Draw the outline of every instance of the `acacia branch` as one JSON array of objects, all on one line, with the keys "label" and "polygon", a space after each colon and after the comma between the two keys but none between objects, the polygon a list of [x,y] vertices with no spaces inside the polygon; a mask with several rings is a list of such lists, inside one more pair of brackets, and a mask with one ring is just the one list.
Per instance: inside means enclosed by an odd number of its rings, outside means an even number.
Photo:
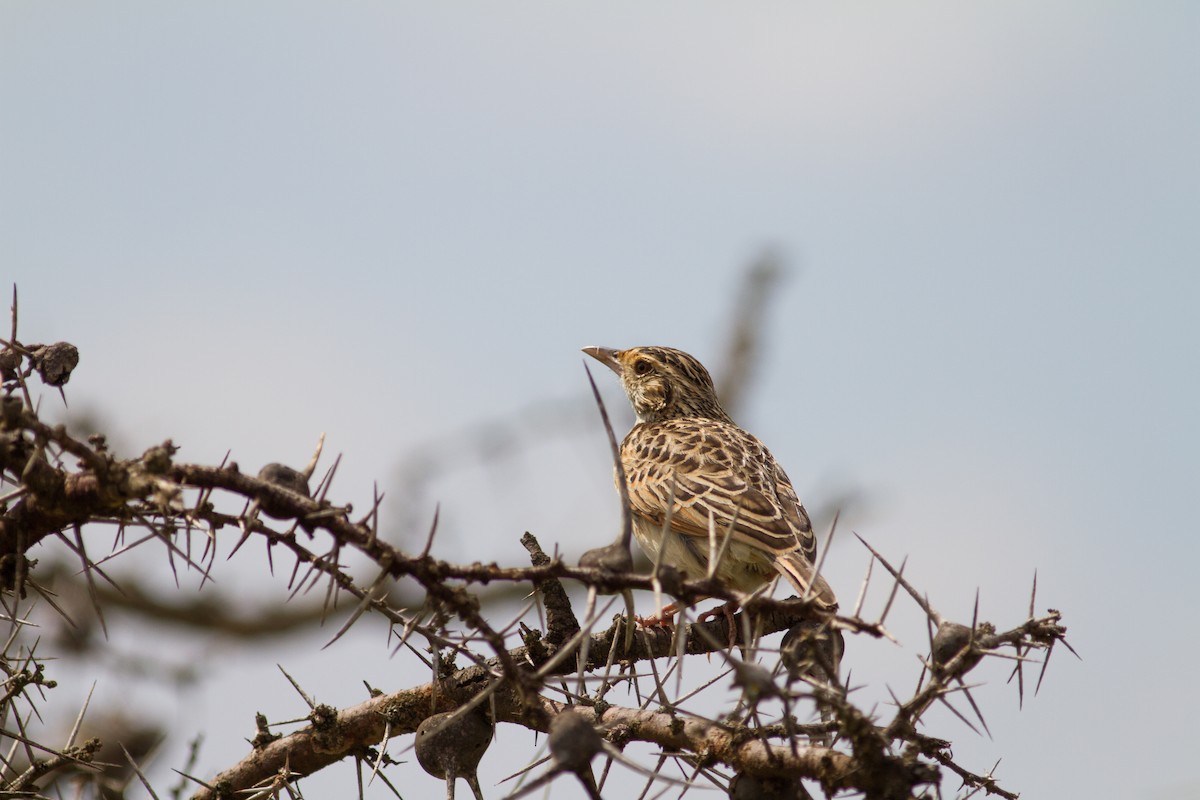
[{"label": "acacia branch", "polygon": [[[337,463],[311,496],[308,484],[321,450],[303,472],[272,464],[254,477],[234,465],[176,464],[170,440],[124,461],[110,454],[101,436],[82,441],[39,420],[24,379],[37,372],[46,385],[62,387],[79,356],[69,344],[25,346],[16,341],[15,302],[12,341],[0,341],[0,380],[9,394],[0,397],[0,481],[16,487],[0,496],[0,599],[12,625],[0,662],[9,678],[0,700],[0,720],[31,696],[28,687],[54,688],[21,675],[41,675],[33,645],[24,650],[18,607],[26,586],[59,611],[51,593],[29,578],[28,549],[54,533],[79,557],[96,610],[113,599],[96,588],[95,574],[116,585],[83,548],[87,523],[108,522],[147,533],[107,558],[148,540],[163,543],[168,554],[208,577],[219,542],[237,534],[230,556],[252,537],[265,542],[272,569],[280,551],[295,559],[288,587],[295,595],[325,581],[325,611],[344,592],[359,601],[334,640],[366,613],[378,613],[434,674],[430,683],[385,694],[372,689],[370,700],[341,710],[309,700],[308,725],[281,737],[260,717],[250,753],[196,793],[196,798],[241,796],[241,792],[281,790],[295,780],[351,756],[386,766],[388,743],[439,712],[485,713],[489,720],[549,732],[555,760],[555,721],[572,718],[596,745],[577,770],[582,779],[592,756],[603,751],[616,758],[625,742],[640,741],[663,748],[659,763],[675,757],[710,779],[719,764],[743,776],[818,780],[827,793],[855,790],[870,798],[912,798],[939,784],[942,767],[987,792],[1013,798],[990,774],[978,775],[953,762],[949,742],[917,732],[927,709],[959,690],[983,720],[962,678],[1003,646],[1016,650],[1018,679],[1027,654],[1067,640],[1057,611],[1035,618],[1032,597],[1027,622],[998,635],[990,623],[973,620],[970,628],[941,619],[931,604],[877,553],[897,582],[879,620],[829,613],[810,602],[741,595],[713,579],[694,579],[665,568],[655,576],[636,574],[629,566],[626,529],[619,559],[586,557],[575,566],[545,554],[531,534],[521,540],[532,556],[531,566],[453,563],[430,555],[433,533],[421,554],[409,554],[379,537],[379,492],[369,513],[356,521],[351,507],[326,500]],[[891,638],[883,623],[901,586],[938,626],[919,686],[886,726],[852,703],[827,651],[845,633]],[[631,623],[619,615],[608,629],[596,634],[595,596],[636,590],[668,593],[685,606],[707,598],[739,601],[739,614],[688,625],[684,614],[678,631],[644,626],[630,639]],[[487,618],[482,609],[480,586],[535,589],[546,611],[545,630],[529,628],[525,609],[506,625]],[[728,672],[695,690],[667,692],[668,676],[686,655],[718,653]],[[718,682],[734,690],[735,706],[712,720],[688,711],[691,697]],[[60,764],[36,760],[20,714],[14,716],[31,768],[0,784],[0,790],[23,789]],[[423,604],[415,613],[395,607],[386,587],[403,578],[422,588]],[[376,565],[374,581],[360,584],[341,563],[344,547],[357,550]],[[586,611],[577,617],[563,583],[570,579],[589,589]],[[824,721],[802,726],[793,715],[797,703],[815,701]],[[607,694],[626,684],[643,706],[612,705]],[[745,367],[756,341],[742,336],[730,368]],[[190,531],[204,529],[204,554],[192,561]],[[763,648],[762,636],[788,630],[778,650]],[[433,660],[407,642],[410,635],[424,637]],[[574,690],[552,678],[579,671]],[[767,294],[758,292],[747,307],[760,307]],[[511,647],[518,625],[523,646]],[[459,654],[471,665],[455,668]]]}]

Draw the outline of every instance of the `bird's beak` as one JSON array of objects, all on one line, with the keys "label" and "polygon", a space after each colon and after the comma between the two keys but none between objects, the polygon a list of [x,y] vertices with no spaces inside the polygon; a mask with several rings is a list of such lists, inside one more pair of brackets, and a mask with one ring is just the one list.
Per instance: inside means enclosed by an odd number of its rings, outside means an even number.
[{"label": "bird's beak", "polygon": [[582,351],[596,359],[607,366],[619,376],[622,374],[622,366],[617,356],[620,351],[613,349],[594,346],[582,347]]}]

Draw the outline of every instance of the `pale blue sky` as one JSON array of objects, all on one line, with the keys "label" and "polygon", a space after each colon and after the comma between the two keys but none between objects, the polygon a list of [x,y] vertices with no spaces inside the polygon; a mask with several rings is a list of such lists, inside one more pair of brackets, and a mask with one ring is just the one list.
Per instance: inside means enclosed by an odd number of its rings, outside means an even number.
[{"label": "pale blue sky", "polygon": [[[999,667],[984,676],[994,742],[939,720],[965,764],[983,770],[1000,756],[1003,784],[1028,796],[1172,797],[1200,792],[1189,764],[1200,744],[1191,719],[1200,699],[1194,680],[1197,542],[1200,253],[1200,6],[1165,3],[712,4],[52,3],[7,1],[0,12],[0,285],[20,284],[24,338],[74,341],[83,359],[68,388],[73,407],[101,409],[133,449],[173,436],[184,459],[304,462],[320,431],[343,457],[339,495],[365,508],[373,479],[388,488],[407,452],[444,434],[551,399],[583,395],[580,345],[670,344],[719,361],[739,269],[769,246],[794,267],[770,308],[768,349],[742,422],[766,440],[813,508],[839,489],[861,488],[871,501],[849,522],[889,556],[909,556],[909,573],[946,613],[967,618],[978,586],[986,616],[1003,625],[1020,621],[1035,568],[1042,606],[1061,607],[1084,662],[1056,655],[1041,695],[1020,711]],[[617,516],[599,427],[438,481],[417,519],[443,503],[445,556],[520,561],[523,529],[574,553],[610,537]],[[240,755],[254,707],[280,718],[296,711],[272,664],[295,665],[318,695],[347,704],[338,653],[310,656],[307,645],[213,671],[219,680],[272,684],[234,712],[204,711],[211,771]],[[847,661],[882,701],[884,679],[909,688],[923,632],[913,621],[904,652],[853,641]],[[866,561],[847,536],[826,564],[838,592],[852,598]],[[399,688],[398,667],[375,642],[347,646],[381,688]],[[546,432],[535,418],[521,428],[531,441]],[[203,693],[169,701],[192,711]],[[512,765],[484,762],[493,779]]]}]

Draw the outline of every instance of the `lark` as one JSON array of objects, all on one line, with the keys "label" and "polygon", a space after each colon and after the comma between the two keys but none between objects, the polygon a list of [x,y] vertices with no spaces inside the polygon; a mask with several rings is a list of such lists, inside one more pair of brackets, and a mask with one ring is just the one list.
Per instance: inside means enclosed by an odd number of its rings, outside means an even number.
[{"label": "lark", "polygon": [[650,346],[620,350],[589,346],[582,350],[617,373],[638,420],[621,444],[621,458],[627,481],[635,536],[646,554],[696,579],[708,575],[711,553],[720,556],[713,574],[727,587],[749,594],[780,573],[800,596],[809,596],[825,609],[837,609],[836,595],[826,581],[814,571],[816,544],[811,522],[787,475],[760,440],[736,425],[720,405],[709,373],[697,359],[678,349]]}]

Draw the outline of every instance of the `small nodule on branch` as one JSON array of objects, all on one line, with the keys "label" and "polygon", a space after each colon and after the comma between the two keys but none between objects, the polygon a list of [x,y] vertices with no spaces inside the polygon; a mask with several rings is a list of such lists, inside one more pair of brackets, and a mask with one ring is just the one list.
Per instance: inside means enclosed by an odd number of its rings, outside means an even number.
[{"label": "small nodule on branch", "polygon": [[454,800],[454,782],[460,777],[466,780],[477,800],[484,800],[477,776],[478,765],[491,743],[494,729],[484,709],[478,707],[467,711],[443,712],[427,718],[417,728],[414,747],[418,761],[424,770],[432,776],[445,779],[447,786],[447,799]]},{"label": "small nodule on branch", "polygon": [[58,387],[64,386],[69,380],[73,371],[79,362],[79,350],[73,345],[66,342],[58,342],[50,345],[34,346],[31,356],[34,367],[45,384],[49,386]]}]

